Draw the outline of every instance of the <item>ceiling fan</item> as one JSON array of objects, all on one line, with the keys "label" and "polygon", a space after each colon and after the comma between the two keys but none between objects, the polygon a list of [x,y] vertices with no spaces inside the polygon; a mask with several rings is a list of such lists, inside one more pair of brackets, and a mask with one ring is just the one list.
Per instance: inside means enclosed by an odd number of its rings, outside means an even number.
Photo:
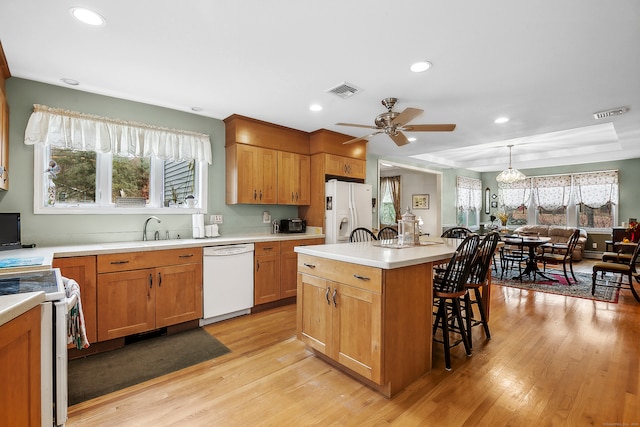
[{"label": "ceiling fan", "polygon": [[415,108],[407,108],[400,113],[392,111],[393,108],[397,101],[397,98],[385,98],[380,102],[386,107],[388,111],[377,116],[375,120],[375,126],[364,125],[345,123],[336,123],[336,125],[376,129],[376,131],[370,134],[344,142],[343,144],[348,144],[365,139],[384,132],[399,146],[407,145],[409,141],[402,131],[413,132],[437,132],[454,131],[456,124],[424,124],[408,125],[409,122],[424,112],[423,110]]}]

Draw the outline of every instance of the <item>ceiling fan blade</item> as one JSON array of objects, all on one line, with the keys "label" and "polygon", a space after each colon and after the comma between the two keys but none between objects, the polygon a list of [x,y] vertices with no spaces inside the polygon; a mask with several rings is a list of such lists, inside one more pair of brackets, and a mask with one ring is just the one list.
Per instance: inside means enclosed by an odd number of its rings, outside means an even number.
[{"label": "ceiling fan blade", "polygon": [[391,125],[403,125],[409,122],[419,115],[423,113],[423,110],[415,108],[406,108],[403,112],[399,114],[396,118],[392,120]]},{"label": "ceiling fan blade", "polygon": [[456,128],[456,124],[419,124],[415,125],[402,126],[404,131],[417,132],[422,132],[426,131],[437,132],[452,131]]},{"label": "ceiling fan blade", "polygon": [[395,142],[397,146],[401,146],[405,145],[409,143],[409,141],[405,135],[401,132],[398,132],[394,135],[389,133],[389,137]]},{"label": "ceiling fan blade", "polygon": [[346,126],[355,127],[365,128],[372,129],[378,129],[378,127],[374,126],[365,125],[346,123],[336,123],[336,125]]},{"label": "ceiling fan blade", "polygon": [[360,137],[343,142],[343,145],[349,144],[362,140],[366,139],[372,136],[376,135],[380,133],[383,133],[383,131],[376,131],[378,132],[371,133],[371,134]]}]

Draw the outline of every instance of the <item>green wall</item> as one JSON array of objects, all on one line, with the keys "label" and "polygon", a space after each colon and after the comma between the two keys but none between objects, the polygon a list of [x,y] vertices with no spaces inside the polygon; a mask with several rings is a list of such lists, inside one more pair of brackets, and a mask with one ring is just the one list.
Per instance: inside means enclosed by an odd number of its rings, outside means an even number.
[{"label": "green wall", "polygon": [[[7,96],[10,113],[9,136],[9,167],[10,187],[8,192],[0,191],[0,212],[21,212],[23,243],[35,243],[40,246],[119,241],[141,240],[143,224],[148,215],[143,214],[69,215],[58,214],[33,215],[33,146],[24,145],[24,131],[35,104],[40,104],[103,116],[204,133],[210,135],[212,146],[213,164],[209,166],[207,214],[224,214],[224,223],[220,227],[221,235],[252,232],[268,233],[271,227],[262,223],[262,211],[268,210],[274,219],[297,216],[297,207],[267,205],[261,206],[225,204],[225,127],[223,121],[202,116],[120,99],[98,95],[67,88],[12,77],[6,81]],[[163,223],[156,225],[164,238],[165,230],[169,230],[172,236],[179,234],[184,238],[191,238],[191,214],[167,214],[159,216]],[[149,231],[156,231],[153,222],[149,226]]]}]

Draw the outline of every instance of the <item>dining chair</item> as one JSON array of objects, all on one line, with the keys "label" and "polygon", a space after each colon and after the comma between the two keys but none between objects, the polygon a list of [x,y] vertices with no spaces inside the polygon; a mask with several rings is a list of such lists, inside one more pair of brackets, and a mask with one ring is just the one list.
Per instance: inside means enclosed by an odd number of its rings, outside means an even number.
[{"label": "dining chair", "polygon": [[[466,324],[466,329],[470,347],[473,348],[472,332],[472,328],[476,326],[482,325],[487,340],[491,339],[488,321],[484,308],[485,307],[483,297],[486,293],[486,288],[491,265],[500,237],[499,233],[495,232],[489,232],[479,244],[468,280],[465,286],[468,292],[464,296],[464,308]],[[475,317],[473,306],[477,305],[479,314],[479,318]]]},{"label": "dining chair", "polygon": [[378,231],[377,238],[379,240],[391,240],[397,237],[398,235],[398,231],[394,228],[387,226]]},{"label": "dining chair", "polygon": [[512,270],[517,266],[519,275],[520,282],[522,282],[522,264],[527,262],[529,258],[528,252],[524,245],[524,237],[510,237],[508,242],[499,249],[500,257],[501,273],[500,278],[502,279],[505,273]]},{"label": "dining chair", "polygon": [[453,227],[444,231],[441,236],[443,238],[454,238],[463,239],[472,234],[474,233],[469,229],[465,227]]},{"label": "dining chair", "polygon": [[350,235],[349,240],[351,242],[360,242],[373,241],[377,240],[376,235],[372,231],[364,227],[360,227],[353,230]]},{"label": "dining chair", "polygon": [[[462,317],[461,305],[467,292],[466,285],[480,240],[478,235],[472,234],[459,244],[456,250],[451,258],[443,275],[434,277],[434,306],[436,310],[432,333],[434,341],[443,344],[445,356],[445,370],[451,370],[450,349],[462,342],[464,345],[467,356],[471,356],[471,350],[466,329],[466,325]],[[457,333],[460,338],[451,343],[450,333]],[[442,329],[442,340],[435,335],[438,329]]]},{"label": "dining chair", "polygon": [[[636,263],[640,250],[640,243],[635,248],[631,258],[627,264],[611,262],[598,262],[593,265],[592,270],[592,295],[595,295],[596,286],[623,288],[623,276],[627,277],[629,287],[635,299],[640,303],[640,297],[634,286],[634,280],[640,281],[640,278],[636,269]],[[610,285],[609,282],[599,284],[596,276],[598,272],[605,273],[620,274],[619,280],[615,285]],[[600,282],[605,282],[602,278]]]},{"label": "dining chair", "polygon": [[[546,271],[546,267],[547,263],[558,264],[562,263],[564,275],[569,286],[571,283],[568,275],[567,266],[568,265],[575,284],[577,280],[573,270],[573,253],[576,246],[577,246],[580,235],[580,230],[576,229],[570,237],[567,244],[561,244],[555,243],[548,246],[542,245],[543,252],[535,259],[543,263],[543,271]],[[550,252],[546,252],[547,248],[552,250]],[[563,251],[564,253],[558,252]]]}]

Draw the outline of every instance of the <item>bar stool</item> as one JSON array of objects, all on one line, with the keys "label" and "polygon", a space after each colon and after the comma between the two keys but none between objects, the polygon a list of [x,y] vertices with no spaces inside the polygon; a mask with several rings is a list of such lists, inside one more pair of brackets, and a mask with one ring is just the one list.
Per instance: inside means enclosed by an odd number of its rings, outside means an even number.
[{"label": "bar stool", "polygon": [[[479,242],[479,236],[474,234],[469,236],[460,244],[447,265],[446,269],[442,275],[434,277],[434,308],[437,308],[432,332],[433,340],[443,344],[445,356],[445,370],[451,370],[450,349],[462,342],[464,345],[467,356],[472,356],[465,324],[462,317],[461,304],[467,291],[465,286],[469,277]],[[450,339],[450,333],[456,333],[461,337],[452,343]],[[442,340],[436,337],[437,329],[442,329]]]}]

